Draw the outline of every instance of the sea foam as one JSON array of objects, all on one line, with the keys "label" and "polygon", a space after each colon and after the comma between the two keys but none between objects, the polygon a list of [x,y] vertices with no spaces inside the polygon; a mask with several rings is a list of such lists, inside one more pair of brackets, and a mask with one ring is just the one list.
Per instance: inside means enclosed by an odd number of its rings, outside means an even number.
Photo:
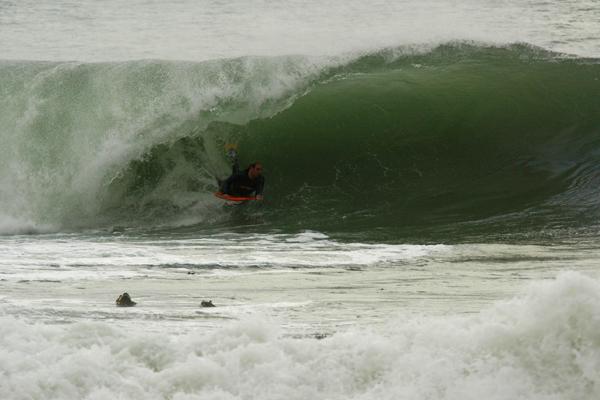
[{"label": "sea foam", "polygon": [[327,398],[338,399],[596,399],[600,393],[600,280],[575,272],[567,272],[550,281],[537,282],[512,299],[500,302],[475,315],[423,316],[400,314],[382,327],[365,329],[351,328],[320,340],[310,337],[289,337],[278,322],[265,317],[250,317],[209,332],[146,334],[132,325],[129,330],[118,329],[105,322],[78,323],[64,326],[46,325],[11,317],[0,317],[0,398],[7,399],[285,399]]}]

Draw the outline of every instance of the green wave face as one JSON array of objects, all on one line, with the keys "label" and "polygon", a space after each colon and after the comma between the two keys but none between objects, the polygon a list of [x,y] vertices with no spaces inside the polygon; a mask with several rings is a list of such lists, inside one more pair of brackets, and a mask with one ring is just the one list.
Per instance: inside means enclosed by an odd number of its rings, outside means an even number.
[{"label": "green wave face", "polygon": [[293,226],[345,232],[371,230],[390,237],[441,232],[451,236],[469,232],[484,233],[575,226],[592,223],[598,215],[597,167],[600,135],[600,65],[592,61],[549,59],[530,49],[519,47],[504,49],[461,48],[449,47],[418,57],[402,57],[391,63],[376,57],[359,61],[334,78],[317,86],[288,109],[269,119],[254,121],[243,128],[243,147],[249,158],[263,160],[269,175],[269,195],[275,198],[277,220]]},{"label": "green wave face", "polygon": [[[139,90],[155,90],[138,105],[141,111],[151,98],[161,112],[143,113],[146,123],[137,128],[134,112],[120,107],[125,117],[94,121],[83,124],[95,132],[87,140],[110,133],[130,149],[108,167],[98,167],[98,178],[90,189],[94,198],[79,195],[76,168],[86,164],[73,161],[67,139],[56,152],[55,162],[73,162],[60,170],[72,177],[53,199],[35,201],[34,217],[68,197],[73,205],[85,197],[92,206],[83,214],[59,212],[53,216],[65,225],[74,224],[177,225],[193,224],[194,229],[215,228],[299,230],[313,229],[349,237],[397,240],[415,239],[436,240],[568,229],[593,226],[598,216],[598,163],[600,156],[600,64],[595,60],[567,59],[522,45],[499,48],[452,43],[418,55],[397,49],[366,56],[340,66],[310,67],[301,58],[263,61],[241,71],[232,69],[232,60],[208,65],[130,65],[122,78],[140,77]],[[210,194],[215,189],[214,176],[226,176],[228,169],[221,145],[231,141],[239,142],[242,164],[260,160],[265,166],[267,200],[262,204],[225,209]],[[185,91],[207,90],[199,81],[213,82],[219,71],[230,69],[219,78],[227,85],[212,85],[221,91],[207,107]],[[110,102],[83,97],[83,115],[92,115],[90,109]],[[92,71],[90,80],[106,79],[100,72]],[[99,147],[92,143],[89,158],[93,161]],[[70,112],[73,105],[65,104],[57,112]],[[126,142],[118,126],[129,128]],[[45,143],[37,137],[26,143]],[[208,79],[207,70],[217,74]],[[40,121],[52,121],[47,114]],[[118,93],[115,99],[126,104]]]}]

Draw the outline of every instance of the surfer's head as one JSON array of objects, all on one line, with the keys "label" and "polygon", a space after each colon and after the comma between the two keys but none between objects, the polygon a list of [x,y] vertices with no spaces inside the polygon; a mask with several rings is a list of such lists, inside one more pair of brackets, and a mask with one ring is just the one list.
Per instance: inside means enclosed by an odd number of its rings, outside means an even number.
[{"label": "surfer's head", "polygon": [[249,166],[248,169],[248,176],[252,179],[254,179],[262,175],[262,172],[263,168],[261,163],[259,162],[255,162]]}]

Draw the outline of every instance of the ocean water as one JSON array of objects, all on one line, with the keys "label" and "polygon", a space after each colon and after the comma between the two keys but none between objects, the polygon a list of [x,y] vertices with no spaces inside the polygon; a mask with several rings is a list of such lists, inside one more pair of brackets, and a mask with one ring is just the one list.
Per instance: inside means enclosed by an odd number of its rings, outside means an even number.
[{"label": "ocean water", "polygon": [[[454,0],[358,1],[101,1],[0,1],[0,399],[532,399],[600,399],[600,57],[600,3],[596,1]],[[241,163],[263,161],[267,181],[264,202],[231,206],[214,197],[216,182],[231,170],[223,150],[226,143],[238,143]],[[130,308],[115,307],[115,299],[127,291],[138,304]],[[216,307],[201,307],[209,299]]]}]

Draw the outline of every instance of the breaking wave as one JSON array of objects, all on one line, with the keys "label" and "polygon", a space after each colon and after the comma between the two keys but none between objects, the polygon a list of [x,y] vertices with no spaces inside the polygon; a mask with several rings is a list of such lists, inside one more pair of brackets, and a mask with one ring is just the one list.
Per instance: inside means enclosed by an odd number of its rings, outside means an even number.
[{"label": "breaking wave", "polygon": [[[431,49],[386,49],[373,54],[335,59],[299,57],[244,58],[195,63],[155,61],[92,64],[29,62],[0,62],[0,136],[7,145],[0,149],[0,231],[13,232],[18,225],[72,229],[112,226],[193,226],[197,228],[252,226],[287,230],[313,229],[331,233],[351,234],[357,232],[394,238],[416,235],[454,237],[458,231],[482,234],[593,226],[598,217],[600,142],[600,64],[597,60],[566,57],[526,45],[494,47],[470,43],[451,43]],[[266,167],[267,199],[264,204],[228,209],[212,196],[216,177],[225,176],[229,169],[223,151],[223,143],[238,142],[242,163],[261,160]]]}]

